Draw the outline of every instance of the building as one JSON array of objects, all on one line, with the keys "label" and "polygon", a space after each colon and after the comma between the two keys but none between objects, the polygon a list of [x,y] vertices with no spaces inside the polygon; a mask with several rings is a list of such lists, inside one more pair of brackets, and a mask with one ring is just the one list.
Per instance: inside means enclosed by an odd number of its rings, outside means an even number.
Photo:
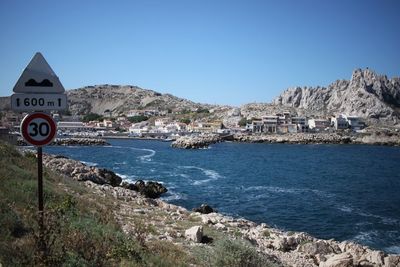
[{"label": "building", "polygon": [[339,116],[332,117],[331,120],[332,125],[335,129],[336,130],[341,130],[348,129],[349,127],[348,122],[346,118],[346,116],[342,115],[337,115]]},{"label": "building", "polygon": [[131,110],[127,113],[127,117],[133,117],[140,116],[144,116],[144,111],[140,110]]},{"label": "building", "polygon": [[291,123],[296,125],[297,127],[297,132],[307,132],[308,128],[308,121],[306,117],[292,117],[291,119]]},{"label": "building", "polygon": [[137,136],[141,137],[149,132],[148,122],[144,121],[144,122],[137,123],[132,125],[129,129],[129,134],[132,136]]},{"label": "building", "polygon": [[365,129],[365,124],[359,117],[355,116],[344,116],[346,115],[342,116],[345,117],[347,121],[348,127],[349,127],[353,130],[351,131],[358,131],[363,129],[364,127]]},{"label": "building", "polygon": [[70,122],[62,121],[57,123],[57,129],[62,131],[65,132],[81,132],[88,131],[92,131],[95,129],[91,126],[88,126],[81,122]]},{"label": "building", "polygon": [[278,125],[276,129],[277,129],[277,133],[285,134],[286,133],[297,133],[297,125],[293,124],[282,124]]},{"label": "building", "polygon": [[187,126],[188,131],[194,132],[205,133],[217,133],[219,129],[222,129],[223,127],[223,126],[222,122],[217,121],[215,122],[198,122],[192,123]]},{"label": "building", "polygon": [[164,127],[171,122],[171,119],[169,118],[159,118],[157,119],[156,119],[154,123],[155,125],[155,127]]},{"label": "building", "polygon": [[308,126],[310,130],[317,132],[324,131],[330,128],[331,124],[329,120],[323,119],[314,119],[314,118],[308,120]]},{"label": "building", "polygon": [[262,133],[264,130],[264,125],[262,121],[263,120],[259,120],[254,119],[251,123],[247,123],[246,126],[246,130],[247,130],[254,133]]},{"label": "building", "polygon": [[[267,115],[269,116],[264,116],[261,121],[263,125],[262,133],[263,132],[276,133],[277,131],[277,127],[279,123],[279,116],[275,115]],[[283,119],[284,121],[284,116]]]}]

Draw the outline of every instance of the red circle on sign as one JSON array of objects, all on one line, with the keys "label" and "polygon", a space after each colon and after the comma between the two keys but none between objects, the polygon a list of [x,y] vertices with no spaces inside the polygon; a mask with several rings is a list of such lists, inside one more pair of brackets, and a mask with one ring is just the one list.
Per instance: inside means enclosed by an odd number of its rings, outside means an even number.
[{"label": "red circle on sign", "polygon": [[[57,129],[56,123],[54,121],[52,117],[44,113],[34,113],[26,116],[23,120],[21,124],[21,134],[25,140],[26,141],[30,144],[36,146],[44,146],[52,142],[56,135]],[[49,127],[48,131],[49,130],[48,134],[44,136],[44,139],[40,139],[38,140],[31,137],[29,131],[29,127],[31,123],[35,120],[39,120],[38,119],[44,120],[48,127]],[[38,131],[36,128],[36,132]]]}]

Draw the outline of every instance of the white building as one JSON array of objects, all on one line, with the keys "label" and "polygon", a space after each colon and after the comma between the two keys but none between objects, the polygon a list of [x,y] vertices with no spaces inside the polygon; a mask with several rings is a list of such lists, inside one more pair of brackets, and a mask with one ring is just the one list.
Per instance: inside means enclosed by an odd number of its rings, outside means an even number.
[{"label": "white building", "polygon": [[365,126],[364,122],[358,117],[356,116],[346,116],[344,115],[345,119],[346,118],[348,126],[354,131],[358,131],[364,128]]},{"label": "white building", "polygon": [[297,131],[300,132],[306,132],[308,128],[308,121],[306,117],[292,117],[291,119],[291,123],[297,125]]},{"label": "white building", "polygon": [[348,122],[346,116],[341,114],[341,115],[336,116],[331,118],[331,120],[332,124],[335,129],[335,130],[339,130],[348,129],[349,127]]},{"label": "white building", "polygon": [[323,119],[315,119],[313,118],[308,120],[308,126],[310,130],[315,131],[323,131],[329,129],[329,128],[331,124],[329,120]]},{"label": "white building", "polygon": [[159,118],[155,120],[155,127],[164,127],[171,122],[171,119],[169,118]]},{"label": "white building", "polygon": [[270,115],[266,116],[263,116],[261,121],[263,125],[262,130],[264,132],[276,133],[277,132],[277,128],[278,124],[279,116],[275,115]]},{"label": "white building", "polygon": [[82,122],[72,122],[60,121],[62,122],[58,122],[57,125],[58,130],[60,130],[66,132],[77,132],[88,131],[92,131],[95,129],[91,126],[87,126]]},{"label": "white building", "polygon": [[129,134],[135,136],[143,136],[143,134],[145,134],[149,132],[148,122],[142,122],[134,124],[129,128]]}]

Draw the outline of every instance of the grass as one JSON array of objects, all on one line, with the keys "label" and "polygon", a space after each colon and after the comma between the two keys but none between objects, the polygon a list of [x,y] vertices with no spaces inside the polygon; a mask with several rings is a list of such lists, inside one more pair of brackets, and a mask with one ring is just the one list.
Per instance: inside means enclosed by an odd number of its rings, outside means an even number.
[{"label": "grass", "polygon": [[267,258],[266,256],[259,253],[249,244],[245,242],[237,240],[231,240],[227,238],[223,238],[214,242],[213,246],[205,248],[198,248],[196,252],[198,257],[202,258],[205,266],[214,267],[234,266],[247,267],[276,267],[281,265],[275,263],[273,259]]},{"label": "grass", "polygon": [[[4,266],[178,266],[188,260],[185,253],[179,252],[179,248],[172,244],[163,247],[144,244],[124,233],[114,219],[110,200],[92,194],[76,182],[62,177],[46,169],[44,178],[45,215],[43,237],[46,249],[44,253],[38,248],[40,243],[37,207],[37,174],[36,159],[30,154],[23,156],[9,145],[0,142],[0,225],[0,263]],[[139,231],[151,233],[155,231],[152,227],[141,227],[138,222]]]}]

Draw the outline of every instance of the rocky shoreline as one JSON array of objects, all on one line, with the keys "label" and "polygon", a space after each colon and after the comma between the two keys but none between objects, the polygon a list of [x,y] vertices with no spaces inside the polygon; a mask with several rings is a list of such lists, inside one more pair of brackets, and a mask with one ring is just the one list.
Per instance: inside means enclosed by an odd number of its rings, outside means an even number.
[{"label": "rocky shoreline", "polygon": [[[117,207],[113,212],[116,219],[126,233],[132,233],[136,226],[132,219],[133,215],[137,216],[152,217],[144,222],[149,225],[157,226],[157,233],[149,235],[145,239],[152,240],[166,240],[190,249],[194,246],[205,246],[203,228],[207,227],[219,232],[225,236],[233,239],[248,240],[260,253],[273,258],[282,266],[319,266],[323,267],[372,266],[380,266],[391,267],[400,266],[400,255],[389,255],[381,251],[376,250],[348,241],[339,242],[334,240],[323,240],[315,238],[305,233],[280,231],[265,224],[259,224],[240,218],[235,218],[217,213],[209,209],[197,209],[201,211],[206,210],[205,214],[198,212],[192,212],[182,207],[170,204],[158,199],[148,198],[134,186],[138,184],[121,184],[122,178],[111,171],[94,167],[90,167],[80,162],[62,156],[44,155],[44,165],[49,169],[74,180],[81,181],[83,185],[97,194],[109,196],[113,198]],[[181,224],[190,225],[194,226],[183,229]],[[145,182],[139,182],[140,185],[145,186]]]},{"label": "rocky shoreline", "polygon": [[[60,146],[96,146],[111,145],[103,139],[91,138],[57,138],[53,140],[53,142],[49,145]],[[18,146],[26,146],[28,145],[24,140],[20,139],[18,141]]]},{"label": "rocky shoreline", "polygon": [[[372,133],[359,134],[339,133],[303,133],[281,134],[235,134],[231,136],[229,140],[236,142],[253,143],[275,143],[298,144],[360,144],[377,145],[400,146],[400,134],[396,133],[374,132]],[[210,145],[215,143],[224,141],[224,139],[218,135],[214,134],[206,135],[187,136],[181,137],[172,143],[172,147],[176,148],[191,149],[206,148]]]}]

